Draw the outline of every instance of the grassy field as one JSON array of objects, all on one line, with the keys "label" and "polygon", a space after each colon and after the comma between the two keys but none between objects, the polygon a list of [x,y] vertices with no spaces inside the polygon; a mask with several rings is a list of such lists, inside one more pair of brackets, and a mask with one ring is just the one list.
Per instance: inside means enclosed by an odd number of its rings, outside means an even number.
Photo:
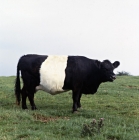
[{"label": "grassy field", "polygon": [[[38,110],[34,111],[31,110],[29,102],[27,102],[29,110],[22,110],[20,106],[16,106],[15,101],[14,88],[14,84],[15,76],[11,77],[0,77],[0,140],[85,140],[83,139],[90,140],[139,140],[139,77],[135,76],[120,76],[112,83],[108,82],[104,84],[101,84],[97,93],[93,95],[83,95],[81,99],[82,107],[78,113],[73,114],[71,113],[72,101],[72,96],[71,92],[63,93],[62,94],[53,96],[41,91],[37,92],[35,95],[35,102]],[[83,127],[84,124],[89,124],[94,119],[99,120],[100,118],[104,118],[104,126],[101,128],[100,133],[94,131],[93,135],[89,135],[86,130],[86,134],[82,135]]]}]

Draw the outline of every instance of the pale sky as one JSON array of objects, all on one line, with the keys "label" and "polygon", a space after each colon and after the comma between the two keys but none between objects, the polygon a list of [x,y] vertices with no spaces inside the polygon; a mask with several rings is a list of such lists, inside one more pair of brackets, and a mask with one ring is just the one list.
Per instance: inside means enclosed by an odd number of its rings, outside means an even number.
[{"label": "pale sky", "polygon": [[16,67],[18,60],[21,56],[26,54],[65,55],[82,55],[93,59],[97,59],[101,61],[108,59],[112,62],[118,60],[122,64],[115,70],[115,74],[118,71],[124,71],[128,72],[133,75],[139,75],[139,0],[0,0],[0,76],[7,76],[16,75]]}]

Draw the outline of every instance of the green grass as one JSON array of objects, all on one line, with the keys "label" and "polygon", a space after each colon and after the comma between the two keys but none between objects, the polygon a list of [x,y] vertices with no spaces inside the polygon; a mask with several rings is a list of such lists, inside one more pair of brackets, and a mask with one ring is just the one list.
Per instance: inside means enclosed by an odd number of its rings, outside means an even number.
[{"label": "green grass", "polygon": [[[38,110],[32,111],[29,103],[27,100],[28,110],[22,110],[20,106],[16,106],[15,102],[14,87],[14,83],[15,77],[13,76],[11,77],[0,77],[0,140],[85,140],[83,139],[90,140],[139,140],[139,77],[135,76],[120,76],[112,83],[109,82],[102,84],[99,88],[97,93],[93,95],[83,95],[81,99],[82,109],[80,109],[79,113],[73,114],[71,113],[72,101],[72,96],[71,92],[64,93],[57,95],[53,96],[47,93],[40,91],[35,94],[35,102]],[[92,136],[80,136],[83,128],[83,124],[90,124],[93,118],[97,120],[100,118],[104,118],[104,125],[99,134],[97,133]]]}]

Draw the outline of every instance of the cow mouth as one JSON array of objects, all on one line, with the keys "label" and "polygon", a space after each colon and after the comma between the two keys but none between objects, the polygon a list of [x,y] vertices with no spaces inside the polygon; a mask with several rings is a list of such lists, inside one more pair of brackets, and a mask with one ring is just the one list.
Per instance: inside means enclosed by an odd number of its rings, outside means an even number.
[{"label": "cow mouth", "polygon": [[116,78],[116,76],[110,76],[111,81],[114,81]]}]

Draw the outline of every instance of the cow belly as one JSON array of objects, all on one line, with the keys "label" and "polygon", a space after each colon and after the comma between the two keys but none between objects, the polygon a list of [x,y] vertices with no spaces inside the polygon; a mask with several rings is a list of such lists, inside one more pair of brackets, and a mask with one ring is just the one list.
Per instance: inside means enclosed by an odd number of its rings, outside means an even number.
[{"label": "cow belly", "polygon": [[40,86],[36,88],[37,90],[37,88],[45,91],[52,94],[57,94],[63,92],[64,92],[63,88],[65,77],[65,70],[67,66],[67,61],[68,57],[66,56],[48,56],[46,60],[42,63],[40,70]]},{"label": "cow belly", "polygon": [[49,89],[41,85],[40,85],[36,87],[36,91],[41,90],[45,91],[46,92],[52,94],[50,95],[54,95],[62,93],[66,91],[69,91],[67,90],[62,90],[64,89],[60,90],[57,89],[56,91],[56,88],[51,88],[53,87],[49,88]]}]

